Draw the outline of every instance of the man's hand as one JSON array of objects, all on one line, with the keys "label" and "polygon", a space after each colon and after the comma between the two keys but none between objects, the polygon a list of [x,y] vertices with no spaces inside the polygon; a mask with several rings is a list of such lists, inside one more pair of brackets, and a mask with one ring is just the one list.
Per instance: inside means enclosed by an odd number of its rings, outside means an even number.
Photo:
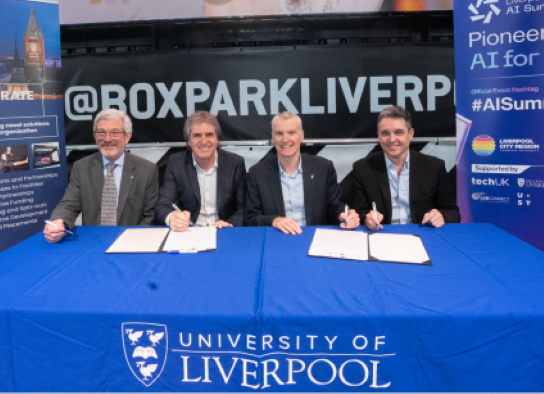
[{"label": "man's hand", "polygon": [[63,231],[65,230],[64,223],[63,219],[56,219],[52,221],[59,227],[54,226],[47,223],[44,229],[44,235],[46,240],[51,243],[57,243],[67,234]]},{"label": "man's hand", "polygon": [[445,223],[444,218],[441,212],[436,209],[432,209],[432,210],[425,214],[423,218],[422,224],[431,224],[433,227],[438,228],[442,227]]},{"label": "man's hand", "polygon": [[[360,222],[360,218],[356,211],[352,209],[348,211],[347,217],[345,213],[341,213],[339,216],[339,221],[341,222],[340,227],[346,229],[353,229],[359,226]],[[347,226],[346,224],[345,222],[347,222]]]},{"label": "man's hand", "polygon": [[220,220],[214,224],[217,229],[220,229],[228,227],[232,227],[234,226],[230,223],[223,221],[224,220]]},{"label": "man's hand", "polygon": [[170,217],[170,228],[174,231],[186,231],[190,225],[190,221],[191,213],[188,211],[181,211],[183,212],[174,211]]},{"label": "man's hand", "polygon": [[[377,231],[384,228],[381,224],[380,224],[383,219],[383,215],[379,212],[377,212],[375,216],[375,214],[373,210],[372,210],[366,215],[365,219],[365,223],[370,230],[373,231]],[[376,218],[377,215],[377,220]]]},{"label": "man's hand", "polygon": [[272,226],[286,234],[290,234],[294,235],[303,233],[300,227],[292,218],[286,217],[277,217],[272,221]]}]

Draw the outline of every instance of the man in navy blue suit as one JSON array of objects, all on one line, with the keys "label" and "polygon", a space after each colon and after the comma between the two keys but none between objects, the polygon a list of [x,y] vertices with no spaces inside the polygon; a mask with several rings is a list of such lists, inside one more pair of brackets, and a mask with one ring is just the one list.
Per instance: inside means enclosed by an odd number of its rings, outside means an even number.
[{"label": "man in navy blue suit", "polygon": [[[197,226],[222,228],[243,225],[246,187],[246,172],[243,158],[235,154],[218,149],[219,139],[221,135],[221,129],[216,117],[206,111],[198,111],[187,118],[183,132],[189,148],[187,151],[175,154],[170,157],[159,199],[155,212],[156,221],[160,224],[165,224],[169,226],[175,231],[185,231],[192,223]],[[177,205],[181,212],[174,209],[173,204]]]},{"label": "man in navy blue suit", "polygon": [[345,214],[346,206],[340,202],[341,189],[337,181],[337,176],[332,162],[324,158],[300,153],[300,147],[305,135],[301,119],[295,114],[285,111],[275,116],[272,121],[272,139],[278,156],[271,155],[252,167],[249,171],[246,208],[246,224],[253,226],[272,226],[287,234],[300,234],[303,226],[309,225],[314,226],[332,224],[340,224],[341,228],[353,229],[359,225],[360,218],[354,209]]}]

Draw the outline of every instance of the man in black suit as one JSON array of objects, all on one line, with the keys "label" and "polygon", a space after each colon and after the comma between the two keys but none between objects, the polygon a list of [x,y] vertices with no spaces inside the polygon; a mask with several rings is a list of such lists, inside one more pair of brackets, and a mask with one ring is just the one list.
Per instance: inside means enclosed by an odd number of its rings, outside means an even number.
[{"label": "man in black suit", "polygon": [[47,224],[44,229],[44,234],[47,241],[53,243],[60,241],[66,234],[64,230],[73,228],[77,217],[81,212],[83,225],[118,225],[129,226],[142,225],[147,226],[152,225],[154,217],[154,209],[159,193],[158,171],[155,164],[129,153],[124,150],[132,135],[132,123],[127,114],[115,109],[106,109],[96,115],[93,125],[93,134],[100,152],[89,156],[75,162],[70,175],[70,182],[63,197],[51,215],[52,224]]},{"label": "man in black suit", "polygon": [[[373,231],[382,228],[381,224],[402,224],[417,223],[428,224],[436,228],[441,227],[446,223],[460,223],[459,209],[450,193],[444,160],[409,150],[409,146],[414,134],[410,114],[407,110],[399,106],[392,106],[383,110],[378,117],[378,139],[383,152],[376,152],[354,163],[351,203],[361,217],[365,217],[365,223]],[[372,203],[376,204],[377,214],[373,210]]]},{"label": "man in black suit", "polygon": [[339,200],[341,193],[333,163],[326,159],[300,153],[300,145],[304,138],[301,119],[296,115],[286,111],[275,116],[272,122],[272,138],[278,157],[271,155],[249,169],[246,208],[246,224],[253,226],[272,226],[287,234],[301,234],[301,226],[312,225],[340,224],[342,228],[353,229],[359,225],[359,217],[353,209],[346,216],[345,207]]},{"label": "man in black suit", "polygon": [[[216,117],[206,111],[198,111],[187,118],[183,132],[190,150],[172,155],[165,173],[164,184],[160,192],[160,197],[156,207],[156,222],[168,225],[175,231],[185,231],[192,223],[197,226],[213,226],[220,228],[243,225],[246,184],[246,172],[243,158],[235,154],[218,149],[219,139],[221,135],[221,129]],[[181,212],[174,210],[173,203],[180,207]]]}]

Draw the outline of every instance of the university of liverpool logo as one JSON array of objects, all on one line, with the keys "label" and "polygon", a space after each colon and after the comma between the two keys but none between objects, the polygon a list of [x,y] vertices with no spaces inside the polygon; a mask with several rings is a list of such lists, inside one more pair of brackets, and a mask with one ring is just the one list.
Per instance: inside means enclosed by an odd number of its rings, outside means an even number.
[{"label": "university of liverpool logo", "polygon": [[122,333],[124,354],[130,369],[136,378],[147,387],[154,383],[161,374],[165,365],[168,349],[168,338],[166,325],[151,323],[146,323],[132,322],[132,323],[122,323]]}]

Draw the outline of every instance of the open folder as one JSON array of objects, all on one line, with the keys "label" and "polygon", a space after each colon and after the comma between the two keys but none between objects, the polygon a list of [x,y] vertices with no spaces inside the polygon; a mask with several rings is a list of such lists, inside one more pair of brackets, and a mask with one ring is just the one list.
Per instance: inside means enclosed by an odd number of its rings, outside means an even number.
[{"label": "open folder", "polygon": [[312,243],[309,252],[310,256],[367,261],[379,261],[414,264],[431,265],[432,263],[420,237],[416,235],[377,233],[371,234],[360,232],[340,230],[316,229]]},{"label": "open folder", "polygon": [[206,251],[211,251],[216,249],[216,243],[217,229],[214,227],[192,227],[182,232],[174,232],[167,228],[157,228],[129,229],[125,230],[109,248],[105,253],[194,253]]}]

